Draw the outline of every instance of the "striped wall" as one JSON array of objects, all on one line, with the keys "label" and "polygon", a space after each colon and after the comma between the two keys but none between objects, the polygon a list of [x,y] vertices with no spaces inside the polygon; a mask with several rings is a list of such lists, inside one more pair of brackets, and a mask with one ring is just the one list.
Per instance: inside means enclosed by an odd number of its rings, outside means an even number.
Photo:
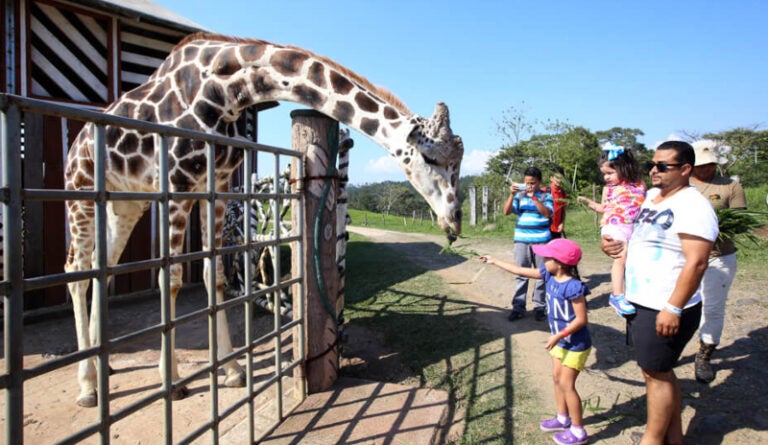
[{"label": "striped wall", "polygon": [[109,81],[109,70],[108,55],[110,24],[109,19],[103,16],[89,15],[42,2],[29,2],[29,24],[30,94],[37,97],[47,97],[89,103],[106,103],[111,99],[108,93]]},{"label": "striped wall", "polygon": [[120,83],[120,92],[129,91],[145,81],[165,59],[177,42],[183,38],[184,34],[148,25],[136,26],[136,24],[120,23],[120,72],[121,76]]},{"label": "striped wall", "polygon": [[[113,101],[118,95],[139,85],[159,66],[173,47],[185,34],[180,31],[122,18],[118,18],[56,2],[46,1],[29,1],[28,6],[28,80],[30,96],[101,105]],[[113,29],[117,31],[117,49],[112,43]]]}]

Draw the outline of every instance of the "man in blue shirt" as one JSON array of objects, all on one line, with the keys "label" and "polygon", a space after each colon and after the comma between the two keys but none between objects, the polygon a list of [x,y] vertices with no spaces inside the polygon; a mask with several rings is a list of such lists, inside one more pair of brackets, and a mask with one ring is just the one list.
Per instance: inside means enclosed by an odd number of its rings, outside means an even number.
[{"label": "man in blue shirt", "polygon": [[[534,253],[531,246],[535,244],[547,243],[551,239],[550,224],[550,219],[553,213],[554,203],[551,194],[541,190],[542,174],[537,167],[529,167],[524,173],[524,188],[519,187],[523,184],[511,184],[510,189],[510,195],[504,206],[504,214],[508,215],[512,213],[516,214],[517,218],[514,237],[514,262],[523,267],[536,267],[543,263],[543,259]],[[511,322],[524,317],[526,310],[526,300],[528,288],[528,278],[517,276],[516,281],[516,288],[512,303],[513,308],[508,317]],[[544,281],[540,280],[535,280],[533,298],[535,319],[540,322],[546,318],[545,293]]]}]

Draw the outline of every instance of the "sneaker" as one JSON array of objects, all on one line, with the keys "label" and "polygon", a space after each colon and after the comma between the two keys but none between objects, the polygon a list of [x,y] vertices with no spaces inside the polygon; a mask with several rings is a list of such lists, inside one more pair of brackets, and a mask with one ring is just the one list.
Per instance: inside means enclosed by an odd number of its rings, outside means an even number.
[{"label": "sneaker", "polygon": [[509,314],[508,316],[508,320],[510,321],[514,321],[523,318],[525,314],[524,310],[517,309],[513,309]]},{"label": "sneaker", "polygon": [[618,315],[622,316],[631,315],[636,313],[636,308],[629,302],[628,302],[623,294],[618,296],[611,294],[609,298],[609,302],[610,306],[614,308]]},{"label": "sneaker", "polygon": [[540,426],[541,431],[548,432],[559,432],[567,430],[571,425],[570,418],[565,424],[560,422],[557,417],[541,421]]},{"label": "sneaker", "polygon": [[536,321],[542,321],[546,319],[546,310],[543,308],[538,308],[534,310],[535,318]]},{"label": "sneaker", "polygon": [[568,430],[554,434],[553,439],[557,444],[562,445],[582,445],[588,443],[588,436],[586,435],[580,439],[577,437],[568,429]]}]

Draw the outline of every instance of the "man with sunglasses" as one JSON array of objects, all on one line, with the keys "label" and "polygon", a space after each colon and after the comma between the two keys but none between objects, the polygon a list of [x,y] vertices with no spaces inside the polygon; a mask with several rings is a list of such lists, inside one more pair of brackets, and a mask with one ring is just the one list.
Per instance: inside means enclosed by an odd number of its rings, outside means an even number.
[{"label": "man with sunglasses", "polygon": [[[707,267],[709,254],[718,234],[718,223],[714,211],[707,201],[689,182],[695,163],[695,155],[692,145],[681,141],[667,141],[658,146],[652,160],[646,166],[653,188],[649,190],[634,226],[634,231],[629,241],[626,268],[626,297],[637,309],[637,314],[627,319],[627,330],[635,351],[636,359],[645,380],[647,399],[647,424],[640,445],[683,444],[683,433],[681,416],[682,402],[680,386],[673,369],[683,350],[698,328],[701,315],[701,297],[699,285]],[[607,237],[602,243],[603,251],[614,258],[620,251],[620,244]]]}]

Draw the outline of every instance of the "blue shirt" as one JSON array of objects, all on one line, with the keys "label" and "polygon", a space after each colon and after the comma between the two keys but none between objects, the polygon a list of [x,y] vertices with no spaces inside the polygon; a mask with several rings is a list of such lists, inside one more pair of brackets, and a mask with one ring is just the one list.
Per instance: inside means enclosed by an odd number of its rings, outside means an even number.
[{"label": "blue shirt", "polygon": [[[588,287],[580,280],[572,278],[564,282],[559,282],[555,280],[554,276],[547,271],[545,265],[541,264],[539,269],[545,282],[546,292],[546,301],[548,320],[550,330],[553,335],[565,328],[575,317],[572,302],[576,298],[590,294]],[[558,342],[558,346],[571,351],[584,351],[591,347],[592,343],[590,334],[586,326]]]},{"label": "blue shirt", "polygon": [[[514,241],[534,244],[545,243],[551,239],[550,224],[550,219],[539,212],[532,198],[528,196],[524,193],[520,192],[515,195],[513,199],[512,210],[518,216],[514,236]],[[544,206],[550,210],[550,215],[554,210],[554,202],[551,194],[544,191],[538,191],[534,194]]]}]

